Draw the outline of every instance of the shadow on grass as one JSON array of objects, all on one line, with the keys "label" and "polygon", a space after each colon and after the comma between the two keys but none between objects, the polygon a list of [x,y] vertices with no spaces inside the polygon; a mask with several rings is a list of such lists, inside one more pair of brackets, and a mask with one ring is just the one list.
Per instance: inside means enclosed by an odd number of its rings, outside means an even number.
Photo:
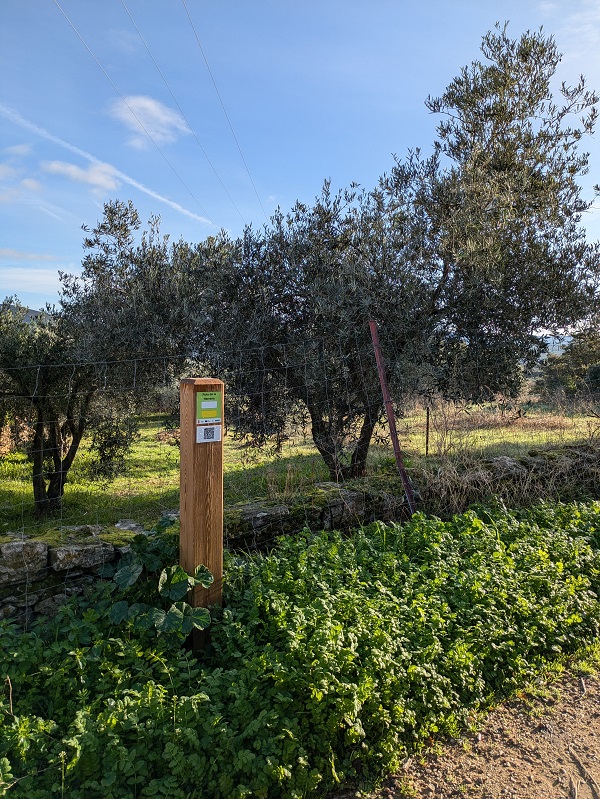
[{"label": "shadow on grass", "polygon": [[[48,530],[77,525],[95,525],[110,526],[123,519],[131,519],[151,529],[165,511],[179,509],[179,470],[171,468],[161,474],[160,469],[139,469],[135,464],[126,474],[111,482],[90,481],[83,470],[74,471],[65,489],[62,508],[51,516],[41,519],[35,515],[30,473],[24,468],[19,479],[4,480],[0,488],[0,540],[4,540],[7,533],[38,535]],[[272,458],[266,462],[225,464],[224,485],[224,501],[226,505],[259,499],[286,501],[299,496],[310,486],[330,478],[320,455],[315,454],[294,454]]]},{"label": "shadow on grass", "polygon": [[[150,530],[165,511],[179,509],[179,481],[178,454],[167,451],[168,457],[160,460],[152,448],[147,458],[139,449],[126,474],[111,483],[95,482],[89,479],[84,458],[72,472],[66,487],[62,510],[42,521],[34,514],[30,467],[26,462],[7,464],[9,470],[0,475],[0,540],[5,540],[8,532],[35,535],[50,529],[87,524],[110,526],[122,519],[132,519]],[[418,486],[429,499],[425,504],[432,513],[455,512],[466,503],[487,499],[497,493],[502,495],[506,487],[500,479],[485,484],[475,479],[462,480],[461,471],[474,470],[477,463],[501,455],[519,459],[532,450],[548,447],[570,447],[578,442],[570,438],[552,443],[533,435],[530,441],[487,441],[441,457],[435,454],[426,457],[411,448],[405,450],[407,465]],[[247,450],[230,442],[225,450],[224,505],[257,500],[299,504],[303,494],[316,483],[329,481],[329,475],[321,456],[307,445],[291,446],[279,456]],[[367,474],[397,474],[391,450],[384,444],[372,444]],[[527,489],[541,491],[535,480],[529,479],[528,485],[512,486],[509,496],[523,500]],[[571,494],[575,491],[570,480],[565,482],[556,474],[551,478],[560,493]],[[585,445],[587,439],[583,435],[578,443]],[[422,479],[431,485],[419,485]]]}]

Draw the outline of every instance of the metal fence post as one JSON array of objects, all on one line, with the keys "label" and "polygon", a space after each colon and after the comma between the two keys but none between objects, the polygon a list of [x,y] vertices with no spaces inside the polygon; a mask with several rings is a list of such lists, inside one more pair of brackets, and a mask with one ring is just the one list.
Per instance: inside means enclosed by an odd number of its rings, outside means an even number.
[{"label": "metal fence post", "polygon": [[376,360],[382,392],[396,463],[404,488],[407,502],[411,514],[415,513],[416,507],[413,489],[404,465],[402,453],[400,449],[392,403],[385,374],[385,369],[378,334],[377,323],[373,319],[369,324]]}]

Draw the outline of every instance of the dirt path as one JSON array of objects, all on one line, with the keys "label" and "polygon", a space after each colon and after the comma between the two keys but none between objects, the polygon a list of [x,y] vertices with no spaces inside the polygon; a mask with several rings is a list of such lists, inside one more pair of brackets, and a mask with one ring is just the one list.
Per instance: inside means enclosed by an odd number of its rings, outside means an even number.
[{"label": "dirt path", "polygon": [[400,774],[389,779],[381,790],[369,799],[398,799],[408,797],[423,799],[457,799],[464,796],[473,799],[600,799],[600,677],[562,676],[556,683],[539,690],[541,695],[534,699],[525,698],[509,702],[493,711],[479,733],[445,746],[437,753],[430,752],[422,762],[413,761],[406,763]]}]

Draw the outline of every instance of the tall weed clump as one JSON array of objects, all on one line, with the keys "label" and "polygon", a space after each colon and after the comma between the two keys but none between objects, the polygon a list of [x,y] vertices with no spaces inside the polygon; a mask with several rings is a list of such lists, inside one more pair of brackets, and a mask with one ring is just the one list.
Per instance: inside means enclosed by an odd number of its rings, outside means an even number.
[{"label": "tall weed clump", "polygon": [[419,487],[421,506],[426,512],[448,518],[457,513],[462,513],[474,503],[487,503],[499,500],[508,507],[529,507],[543,501],[554,502],[558,501],[567,502],[591,500],[600,497],[600,447],[597,442],[590,440],[578,444],[534,449],[512,456],[496,456],[487,459],[465,452],[417,462],[411,471],[411,477]]},{"label": "tall weed clump", "polygon": [[64,605],[52,627],[40,627],[20,636],[6,626],[1,635],[0,672],[6,683],[0,718],[0,778],[13,796],[40,799],[64,795],[77,799],[156,797],[223,799],[321,796],[337,785],[376,780],[429,738],[441,733],[458,734],[471,714],[512,691],[551,660],[562,657],[598,635],[600,628],[600,503],[542,506],[512,514],[501,507],[472,510],[447,522],[417,514],[407,525],[375,523],[346,537],[334,532],[309,532],[283,540],[271,554],[230,560],[226,571],[225,609],[213,611],[210,646],[197,662],[173,635],[157,637],[127,621],[124,627],[109,623],[109,607],[115,597],[104,594]]}]

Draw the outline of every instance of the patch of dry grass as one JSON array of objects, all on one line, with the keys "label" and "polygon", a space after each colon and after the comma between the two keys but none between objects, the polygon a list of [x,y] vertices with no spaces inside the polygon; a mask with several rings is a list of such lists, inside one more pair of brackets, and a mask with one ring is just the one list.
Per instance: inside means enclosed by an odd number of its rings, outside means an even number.
[{"label": "patch of dry grass", "polygon": [[421,493],[421,508],[426,512],[445,517],[462,512],[472,504],[501,501],[508,507],[526,507],[543,500],[574,501],[600,497],[600,445],[588,442],[577,445],[556,446],[535,450],[516,458],[504,455],[480,458],[463,453],[438,459],[422,459],[411,469],[411,476]]}]

